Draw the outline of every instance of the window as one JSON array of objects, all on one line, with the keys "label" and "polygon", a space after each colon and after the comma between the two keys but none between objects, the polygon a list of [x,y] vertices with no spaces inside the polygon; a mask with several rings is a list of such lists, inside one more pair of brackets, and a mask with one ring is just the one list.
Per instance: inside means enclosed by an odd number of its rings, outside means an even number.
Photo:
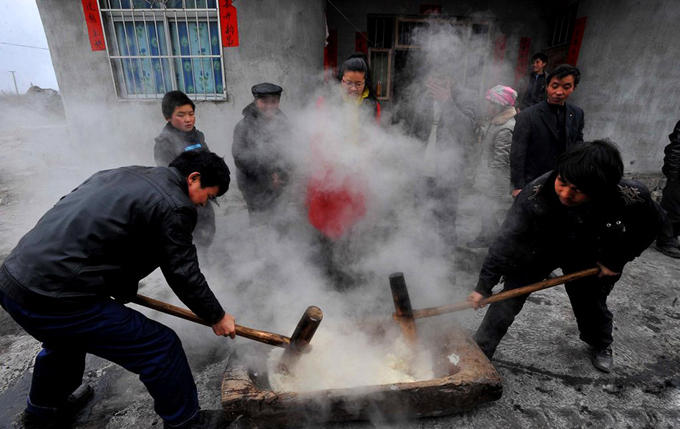
[{"label": "window", "polygon": [[118,95],[123,98],[161,98],[166,91],[181,90],[197,100],[217,100],[226,98],[222,60],[221,39],[218,17],[217,0],[100,0],[100,6],[113,78]]},{"label": "window", "polygon": [[461,42],[461,53],[457,64],[452,64],[452,68],[457,67],[458,71],[457,79],[460,85],[470,88],[478,88],[481,95],[489,85],[487,73],[489,64],[488,55],[494,30],[492,22],[484,19],[468,19],[445,16],[430,17],[420,16],[376,15],[368,14],[367,24],[369,43],[368,57],[371,70],[371,79],[375,87],[377,98],[382,101],[398,99],[405,88],[414,78],[411,64],[413,53],[421,49],[414,37],[417,32],[426,29],[432,24],[447,25],[448,31],[457,36]]},{"label": "window", "polygon": [[392,49],[387,49],[369,48],[369,60],[371,75],[371,80],[375,88],[375,94],[378,100],[389,100],[391,93],[391,71]]},{"label": "window", "polygon": [[574,3],[563,9],[557,12],[552,18],[552,27],[547,46],[552,47],[564,45],[568,45],[573,30],[578,8],[578,3]]}]

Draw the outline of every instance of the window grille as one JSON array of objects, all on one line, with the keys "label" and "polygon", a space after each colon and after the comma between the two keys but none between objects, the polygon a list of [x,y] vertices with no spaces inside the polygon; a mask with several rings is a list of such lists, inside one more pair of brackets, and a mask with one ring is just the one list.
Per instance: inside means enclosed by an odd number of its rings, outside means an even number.
[{"label": "window grille", "polygon": [[161,98],[166,91],[179,90],[198,100],[222,100],[226,98],[221,39],[218,16],[217,0],[100,0],[100,10],[105,28],[105,35],[114,83],[119,96],[123,98]]},{"label": "window grille", "polygon": [[371,45],[368,58],[371,71],[371,79],[375,87],[377,98],[382,101],[392,100],[401,96],[400,91],[404,89],[404,83],[413,78],[408,72],[412,59],[409,53],[421,49],[414,37],[417,32],[426,29],[432,25],[448,25],[447,30],[457,35],[461,43],[461,53],[455,64],[451,64],[451,70],[456,69],[456,79],[459,84],[468,88],[477,88],[481,95],[486,91],[489,60],[488,55],[494,30],[493,22],[481,19],[465,19],[458,17],[441,16],[437,17],[386,15],[367,15],[368,34]]},{"label": "window grille", "polygon": [[578,2],[577,2],[570,5],[566,8],[560,11],[553,17],[552,24],[552,33],[549,39],[549,46],[554,47],[554,46],[567,45],[570,40],[576,18],[578,7]]}]

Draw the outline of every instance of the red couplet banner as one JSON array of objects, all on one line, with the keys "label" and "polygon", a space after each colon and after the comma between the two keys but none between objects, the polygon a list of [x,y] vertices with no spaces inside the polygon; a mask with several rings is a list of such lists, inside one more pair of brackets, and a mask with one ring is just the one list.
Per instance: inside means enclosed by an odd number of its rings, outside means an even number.
[{"label": "red couplet banner", "polygon": [[585,29],[587,17],[582,17],[577,19],[576,19],[569,47],[567,59],[566,63],[576,66],[581,47]]},{"label": "red couplet banner", "polygon": [[519,44],[519,49],[517,62],[517,66],[515,72],[515,82],[518,82],[526,75],[529,63],[529,55],[531,44],[531,39],[527,37],[521,37]]},{"label": "red couplet banner", "polygon": [[90,42],[92,51],[98,51],[106,49],[102,25],[97,3],[97,0],[82,0],[82,4]]},{"label": "red couplet banner", "polygon": [[236,8],[232,5],[232,0],[219,0],[219,10],[221,30],[222,42],[222,47],[235,47],[239,46],[239,38],[238,29],[237,12]]}]

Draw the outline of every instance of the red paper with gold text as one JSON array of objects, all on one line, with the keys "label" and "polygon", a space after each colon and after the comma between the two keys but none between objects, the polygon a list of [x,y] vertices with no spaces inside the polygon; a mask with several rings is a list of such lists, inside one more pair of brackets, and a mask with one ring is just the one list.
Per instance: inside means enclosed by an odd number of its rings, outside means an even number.
[{"label": "red paper with gold text", "polygon": [[82,0],[83,9],[92,51],[98,51],[106,49],[102,25],[97,3],[97,0]]},{"label": "red paper with gold text", "polygon": [[235,47],[239,46],[238,22],[237,19],[237,10],[232,4],[232,0],[219,0],[219,10],[221,30],[222,42],[222,47]]}]

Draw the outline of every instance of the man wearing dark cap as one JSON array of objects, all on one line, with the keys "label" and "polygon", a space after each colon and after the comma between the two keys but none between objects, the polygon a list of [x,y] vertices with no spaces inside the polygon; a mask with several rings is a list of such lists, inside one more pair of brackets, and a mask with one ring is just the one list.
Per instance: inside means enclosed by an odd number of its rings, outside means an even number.
[{"label": "man wearing dark cap", "polygon": [[271,83],[260,83],[252,87],[253,101],[242,110],[243,117],[234,130],[232,152],[237,170],[237,182],[246,202],[252,224],[265,222],[266,217],[275,207],[288,181],[291,168],[288,156],[285,152],[285,145],[290,138],[290,127],[286,118],[279,108],[282,87]]}]

